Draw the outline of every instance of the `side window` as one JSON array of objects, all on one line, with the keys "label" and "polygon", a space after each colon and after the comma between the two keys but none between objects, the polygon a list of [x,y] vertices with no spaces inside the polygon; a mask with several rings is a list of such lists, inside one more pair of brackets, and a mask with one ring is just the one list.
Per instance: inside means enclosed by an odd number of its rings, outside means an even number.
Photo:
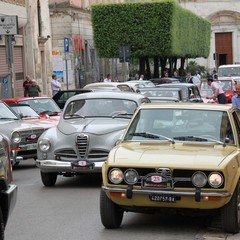
[{"label": "side window", "polygon": [[240,142],[240,111],[235,111],[233,114],[235,126],[236,126],[237,136],[239,144]]}]

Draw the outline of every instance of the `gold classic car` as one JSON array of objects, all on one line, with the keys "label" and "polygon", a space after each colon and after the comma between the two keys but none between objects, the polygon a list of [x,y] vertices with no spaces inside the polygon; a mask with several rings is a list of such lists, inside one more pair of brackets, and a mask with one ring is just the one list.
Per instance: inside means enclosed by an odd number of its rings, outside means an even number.
[{"label": "gold classic car", "polygon": [[196,210],[213,214],[214,216],[221,215],[223,231],[230,233],[239,233],[240,217],[240,142],[240,111],[229,105],[209,105],[198,103],[149,103],[139,107],[129,124],[121,140],[110,152],[107,160],[102,167],[103,183],[100,196],[100,212],[102,224],[107,228],[117,228],[121,226],[124,211],[153,213],[163,208],[169,208],[177,210]]}]

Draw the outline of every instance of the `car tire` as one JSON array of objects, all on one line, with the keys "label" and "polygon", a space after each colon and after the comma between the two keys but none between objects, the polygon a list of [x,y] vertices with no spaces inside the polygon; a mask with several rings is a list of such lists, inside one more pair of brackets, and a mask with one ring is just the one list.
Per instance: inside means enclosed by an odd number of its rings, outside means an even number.
[{"label": "car tire", "polygon": [[54,186],[56,182],[57,178],[57,173],[42,172],[41,170],[41,176],[42,182],[45,186],[49,187],[50,186]]},{"label": "car tire", "polygon": [[0,211],[0,240],[4,240],[4,234],[5,228],[2,212],[1,208]]},{"label": "car tire", "polygon": [[101,189],[100,196],[100,213],[102,224],[103,224],[105,228],[110,229],[119,228],[122,222],[123,216],[124,211],[117,205],[110,200],[107,196],[105,192]]},{"label": "car tire", "polygon": [[234,234],[239,232],[240,224],[240,183],[239,181],[230,201],[221,209],[221,213],[223,230],[228,233],[232,233]]}]

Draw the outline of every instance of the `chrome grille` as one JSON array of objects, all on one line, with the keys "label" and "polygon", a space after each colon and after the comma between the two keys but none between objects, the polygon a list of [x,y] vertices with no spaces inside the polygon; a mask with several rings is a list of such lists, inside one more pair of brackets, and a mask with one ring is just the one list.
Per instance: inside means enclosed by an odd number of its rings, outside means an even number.
[{"label": "chrome grille", "polygon": [[88,147],[88,141],[89,139],[87,135],[83,134],[79,135],[78,135],[76,140],[77,148],[78,152],[80,156],[80,158],[86,158],[87,151]]},{"label": "chrome grille", "polygon": [[57,151],[55,152],[55,156],[59,156],[62,160],[73,159],[77,160],[77,155],[75,151],[71,149],[65,149],[63,150]]},{"label": "chrome grille", "polygon": [[[22,146],[20,145],[25,145],[35,143],[37,143],[37,141],[40,136],[45,130],[46,129],[41,128],[39,129],[31,129],[23,131],[19,131],[21,137],[21,141],[19,145]],[[30,137],[32,136],[35,135],[35,137],[34,138]]]},{"label": "chrome grille", "polygon": [[99,150],[91,150],[88,155],[88,157],[89,159],[94,158],[107,158],[107,157],[109,153],[109,151]]}]

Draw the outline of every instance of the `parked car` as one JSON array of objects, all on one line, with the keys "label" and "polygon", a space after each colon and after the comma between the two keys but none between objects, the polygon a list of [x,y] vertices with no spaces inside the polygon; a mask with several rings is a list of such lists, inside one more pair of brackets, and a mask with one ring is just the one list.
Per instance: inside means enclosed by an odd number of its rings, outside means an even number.
[{"label": "parked car", "polygon": [[183,101],[182,92],[183,91],[179,88],[159,88],[155,87],[153,88],[147,87],[149,88],[141,88],[140,87],[139,92],[149,98],[151,102],[176,102]]},{"label": "parked car", "polygon": [[122,91],[131,92],[135,92],[135,91],[131,86],[124,82],[97,82],[95,83],[91,83],[84,86],[83,89],[87,90],[98,91],[105,91],[109,89],[111,91]]},{"label": "parked car", "polygon": [[[232,102],[232,98],[235,94],[236,86],[235,88],[236,83],[234,79],[230,77],[218,77],[218,80],[215,80],[216,83],[217,81],[222,88],[227,98],[227,103],[231,103]],[[201,80],[200,87],[201,90],[208,89],[209,87],[207,80]]]},{"label": "parked car", "polygon": [[125,212],[134,212],[153,213],[162,208],[195,213],[210,213],[216,216],[221,215],[223,230],[229,233],[239,233],[240,217],[240,151],[240,113],[238,109],[230,105],[213,104],[210,109],[208,104],[171,103],[167,104],[151,103],[140,106],[130,122],[121,140],[110,152],[107,160],[102,167],[102,175],[103,183],[100,195],[100,212],[102,224],[107,228],[118,228],[121,224]]},{"label": "parked car", "polygon": [[190,83],[171,83],[167,84],[161,84],[156,86],[156,87],[163,88],[179,88],[183,91],[182,92],[183,101],[194,102],[203,102],[203,100],[200,93],[198,86],[194,84]]},{"label": "parked car", "polygon": [[47,117],[49,117],[58,121],[59,121],[61,113],[62,113],[61,109],[60,109],[52,98],[48,97],[29,97],[25,98],[16,98],[0,99],[5,102],[9,105],[12,104],[16,104],[20,103],[23,104],[27,104],[37,112],[42,118]]},{"label": "parked car", "polygon": [[171,77],[165,77],[161,78],[158,78],[148,79],[156,85],[167,83],[178,83],[181,81],[177,78]]},{"label": "parked car", "polygon": [[17,198],[17,186],[11,183],[13,179],[12,174],[12,169],[10,159],[10,146],[8,140],[1,133],[0,135],[0,163],[1,161],[0,168],[0,183],[1,181],[0,188],[0,239],[4,240],[4,233],[6,225],[7,225],[8,219],[12,212],[16,204]]},{"label": "parked car", "polygon": [[44,122],[35,122],[25,121],[19,118],[19,117],[14,111],[14,110],[5,103],[0,100],[0,132],[9,140],[11,149],[11,160],[14,166],[20,163],[20,161],[30,158],[36,158],[37,154],[37,149],[36,147],[39,136],[47,129],[55,126],[55,124]]},{"label": "parked car", "polygon": [[138,84],[138,88],[149,87],[155,87],[155,85],[152,81],[148,80],[131,80],[126,82],[133,84],[132,83]]},{"label": "parked car", "polygon": [[59,119],[55,118],[51,118],[47,115],[46,114],[40,115],[33,109],[27,104],[10,104],[9,106],[13,109],[16,114],[23,120],[39,123],[48,123],[53,125],[51,126],[57,125],[59,121]]},{"label": "parked car", "polygon": [[91,92],[82,94],[76,95],[67,100],[65,107],[58,126],[50,129],[42,134],[38,141],[38,148],[37,152],[38,158],[36,162],[40,169],[42,182],[46,186],[51,186],[55,185],[58,175],[71,176],[92,172],[101,172],[101,167],[103,163],[107,158],[108,154],[111,149],[119,139],[137,107],[144,102],[148,103],[150,100],[141,94],[122,92]]},{"label": "parked car", "polygon": [[67,100],[71,97],[78,94],[89,92],[93,91],[89,89],[90,90],[84,89],[73,89],[71,90],[62,90],[57,92],[52,98],[56,103],[61,110],[63,109]]}]

